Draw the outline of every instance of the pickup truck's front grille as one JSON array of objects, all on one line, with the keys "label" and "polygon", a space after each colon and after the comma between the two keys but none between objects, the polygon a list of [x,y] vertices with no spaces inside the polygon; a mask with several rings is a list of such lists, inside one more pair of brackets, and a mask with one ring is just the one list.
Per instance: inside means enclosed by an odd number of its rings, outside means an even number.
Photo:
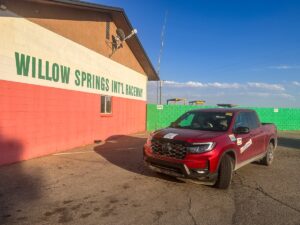
[{"label": "pickup truck's front grille", "polygon": [[170,157],[178,159],[184,159],[186,155],[187,150],[184,144],[183,143],[171,142],[163,140],[154,140],[153,138],[151,146],[153,153],[158,154],[164,156]]}]

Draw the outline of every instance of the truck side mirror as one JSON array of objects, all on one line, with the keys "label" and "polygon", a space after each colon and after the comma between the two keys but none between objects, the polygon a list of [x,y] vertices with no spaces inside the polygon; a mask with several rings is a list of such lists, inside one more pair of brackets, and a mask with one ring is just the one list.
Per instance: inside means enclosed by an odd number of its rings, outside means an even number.
[{"label": "truck side mirror", "polygon": [[238,134],[248,134],[250,131],[251,130],[247,127],[238,127],[235,129],[235,133]]}]

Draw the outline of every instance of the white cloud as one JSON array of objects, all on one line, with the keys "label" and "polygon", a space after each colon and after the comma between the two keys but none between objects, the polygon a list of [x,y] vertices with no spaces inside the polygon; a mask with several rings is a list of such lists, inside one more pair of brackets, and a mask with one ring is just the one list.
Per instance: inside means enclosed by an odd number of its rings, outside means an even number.
[{"label": "white cloud", "polygon": [[295,98],[295,96],[285,93],[280,93],[282,94],[278,94],[279,97],[290,98]]},{"label": "white cloud", "polygon": [[271,97],[276,98],[274,97],[285,98],[295,98],[294,96],[286,93],[277,93],[261,92],[245,92],[247,93],[242,93],[240,94],[245,96],[260,97]]},{"label": "white cloud", "polygon": [[[222,83],[218,82],[208,83],[204,83],[196,81],[179,82],[166,80],[167,81],[163,81],[163,86],[179,88],[218,88],[222,89],[235,88],[241,88],[242,86],[241,84],[235,83]],[[151,82],[150,85],[155,85],[155,82]]]},{"label": "white cloud", "polygon": [[300,82],[295,81],[294,80],[293,85],[300,86]]},{"label": "white cloud", "polygon": [[[163,81],[163,86],[165,87],[178,88],[204,88],[225,89],[247,89],[252,88],[268,90],[279,91],[284,91],[285,89],[282,85],[278,84],[261,83],[257,82],[239,83],[233,82],[235,83],[222,83],[220,82],[204,83],[196,81],[180,82],[165,80],[167,81]],[[157,84],[155,83],[157,82],[151,82],[148,84],[153,85]]]},{"label": "white cloud", "polygon": [[[179,82],[166,80],[167,81],[163,81],[163,86],[179,88],[218,88],[222,89],[231,88],[238,88],[242,87],[240,84],[236,83],[222,83],[218,82],[208,83],[204,83],[196,81]],[[151,82],[150,85],[155,85],[155,82]]]},{"label": "white cloud", "polygon": [[181,83],[181,85],[188,87],[206,87],[207,85],[200,82],[189,81],[185,83]]},{"label": "white cloud", "polygon": [[236,88],[235,89],[243,87],[241,86],[243,85],[236,83],[223,83],[216,82],[212,83],[208,83],[209,87],[220,88],[230,88],[228,89],[232,88]]},{"label": "white cloud", "polygon": [[[218,103],[224,103],[224,102],[236,104],[243,106],[282,107],[300,107],[300,101],[297,100],[299,95],[292,90],[284,88],[284,84],[272,84],[255,82],[241,83],[224,83],[218,82],[212,83],[208,83],[192,81],[187,82],[165,81],[162,90],[162,95],[163,103],[166,103],[166,99],[178,97],[185,98],[189,101],[194,100],[205,100],[207,105],[215,105]],[[157,99],[156,82],[149,82],[148,97],[148,103],[156,103]],[[300,82],[294,81],[294,85],[300,86]]]},{"label": "white cloud", "polygon": [[279,65],[275,66],[270,66],[267,68],[272,69],[283,70],[292,69],[296,69],[300,68],[300,66],[296,65],[297,66],[293,65]]},{"label": "white cloud", "polygon": [[285,89],[282,85],[278,84],[261,83],[254,82],[249,82],[247,83],[250,88],[256,88],[268,90],[279,91],[284,91]]}]

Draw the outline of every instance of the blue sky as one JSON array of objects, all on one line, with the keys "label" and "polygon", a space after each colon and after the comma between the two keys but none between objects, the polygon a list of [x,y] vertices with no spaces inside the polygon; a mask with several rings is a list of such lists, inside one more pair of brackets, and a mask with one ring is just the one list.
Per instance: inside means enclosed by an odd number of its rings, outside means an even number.
[{"label": "blue sky", "polygon": [[[165,12],[168,11],[167,23],[161,65],[160,76],[162,80],[166,80],[163,86],[163,99],[175,97],[184,97],[190,100],[205,99],[208,105],[227,102],[250,106],[291,107],[300,107],[300,1],[276,0],[266,1],[262,0],[236,1],[219,0],[211,1],[207,0],[191,1],[157,0],[153,1],[125,0],[100,0],[96,3],[124,8],[133,26],[138,29],[138,35],[154,66],[156,67],[160,48],[160,38]],[[156,95],[155,84],[149,82],[148,89],[148,102],[156,102]]]}]

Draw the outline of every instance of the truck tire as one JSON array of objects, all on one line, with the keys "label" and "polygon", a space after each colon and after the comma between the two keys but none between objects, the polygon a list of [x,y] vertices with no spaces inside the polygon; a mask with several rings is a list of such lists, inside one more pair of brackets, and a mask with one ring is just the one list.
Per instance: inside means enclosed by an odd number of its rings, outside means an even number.
[{"label": "truck tire", "polygon": [[261,160],[263,161],[261,161],[263,165],[270,166],[272,163],[274,159],[274,145],[271,143],[270,142],[267,148],[267,151],[265,157]]},{"label": "truck tire", "polygon": [[231,183],[233,171],[233,164],[232,159],[229,155],[225,154],[222,158],[219,168],[218,175],[218,179],[215,185],[216,188],[223,189],[227,189]]}]

